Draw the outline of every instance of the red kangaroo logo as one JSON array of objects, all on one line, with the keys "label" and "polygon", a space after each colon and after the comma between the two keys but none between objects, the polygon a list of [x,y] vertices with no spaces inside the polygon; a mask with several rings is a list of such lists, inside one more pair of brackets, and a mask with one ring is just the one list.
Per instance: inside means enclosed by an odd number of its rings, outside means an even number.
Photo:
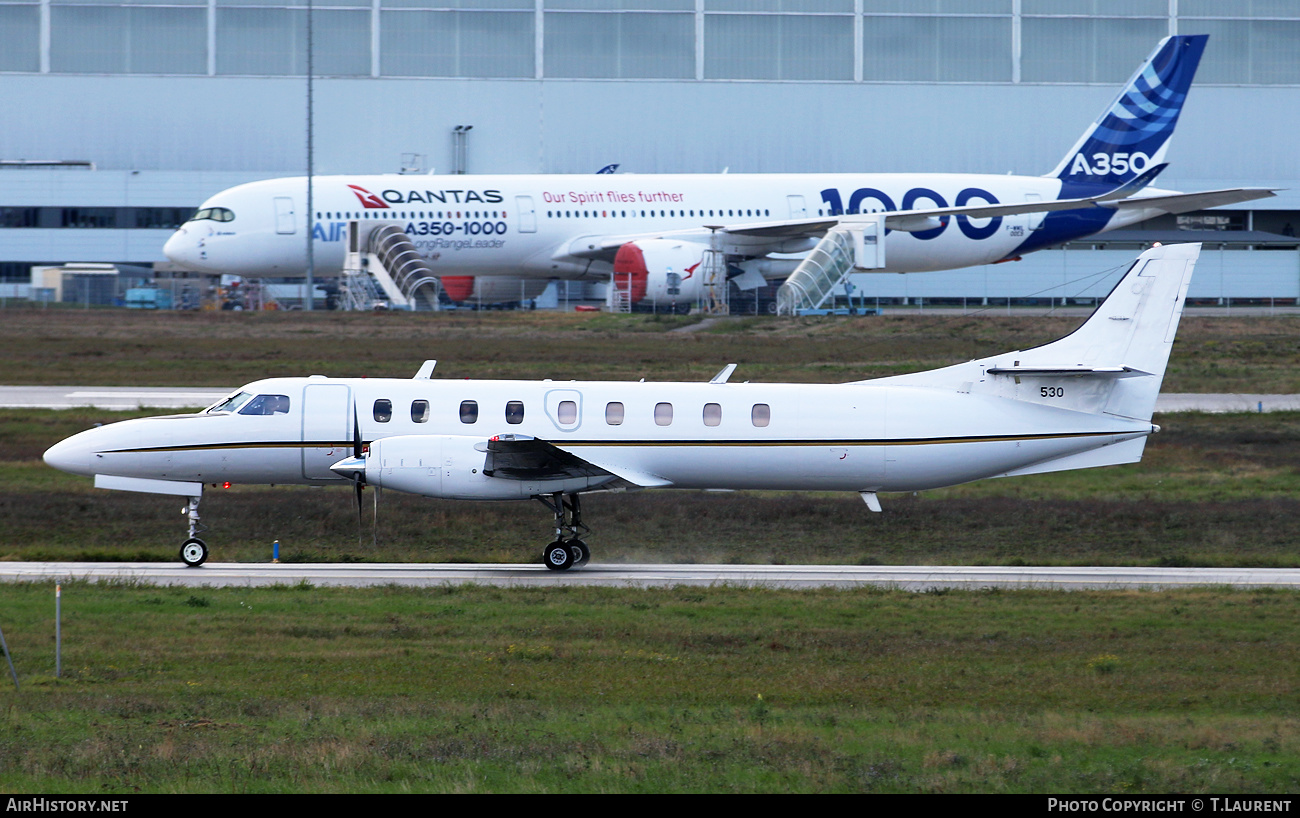
[{"label": "red kangaroo logo", "polygon": [[348,186],[358,198],[364,208],[371,209],[388,209],[389,205],[374,194],[359,186],[349,184]]}]

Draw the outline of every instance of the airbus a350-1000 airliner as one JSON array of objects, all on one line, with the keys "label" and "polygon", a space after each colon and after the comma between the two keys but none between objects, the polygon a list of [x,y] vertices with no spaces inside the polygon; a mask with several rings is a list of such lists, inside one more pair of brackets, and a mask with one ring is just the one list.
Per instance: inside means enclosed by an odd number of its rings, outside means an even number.
[{"label": "airbus a350-1000 airliner", "polygon": [[633,301],[692,303],[703,295],[702,260],[710,249],[726,263],[713,265],[748,289],[785,274],[832,228],[883,213],[882,249],[870,269],[880,272],[918,272],[953,269],[1014,259],[1038,249],[1125,226],[1165,213],[1179,213],[1270,196],[1268,189],[1232,189],[1183,194],[1146,187],[1159,171],[1208,37],[1173,36],[1161,42],[1120,93],[1046,176],[890,173],[654,175],[398,175],[313,177],[314,213],[304,220],[306,177],[266,180],[236,187],[212,196],[164,246],[174,262],[196,269],[251,276],[298,276],[305,272],[304,223],[312,225],[316,274],[339,274],[344,264],[349,222],[367,235],[381,227],[401,232],[453,300],[518,300],[539,294],[549,278],[611,280]]},{"label": "airbus a350-1000 airliner", "polygon": [[58,443],[44,454],[47,464],[94,478],[97,487],[189,497],[190,536],[181,548],[182,561],[197,567],[207,558],[208,546],[195,536],[204,484],[348,484],[374,486],[432,497],[483,500],[538,499],[554,512],[555,536],[542,552],[542,563],[559,571],[588,561],[580,499],[586,492],[659,488],[854,491],[879,512],[878,492],[925,490],[980,479],[1136,462],[1155,427],[1151,418],[1200,245],[1160,246],[1142,253],[1094,314],[1073,333],[1055,342],[926,372],[841,384],[730,383],[732,364],[707,383],[542,381],[433,379],[431,361],[412,379],[299,377],[252,382],[201,413],[129,420],[88,430]]}]

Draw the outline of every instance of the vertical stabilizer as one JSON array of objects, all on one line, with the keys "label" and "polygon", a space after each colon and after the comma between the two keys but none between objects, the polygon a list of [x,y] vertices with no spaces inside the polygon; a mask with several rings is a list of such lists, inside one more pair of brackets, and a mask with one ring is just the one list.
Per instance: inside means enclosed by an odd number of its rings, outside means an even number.
[{"label": "vertical stabilizer", "polygon": [[940,369],[860,382],[943,389],[1042,404],[1062,409],[1149,421],[1161,386],[1200,244],[1157,246],[1142,253],[1095,312],[1071,334],[1043,346],[1004,353]]},{"label": "vertical stabilizer", "polygon": [[1015,354],[1016,368],[1027,370],[1035,368],[1067,370],[1078,367],[1080,378],[1113,378],[1114,384],[1102,408],[1104,413],[1145,420],[1150,420],[1166,369],[1193,270],[1202,245],[1194,243],[1153,247],[1142,254],[1090,318],[1073,333],[1057,341]]},{"label": "vertical stabilizer", "polygon": [[1050,174],[1063,181],[1062,197],[1071,195],[1075,185],[1115,187],[1126,182],[1147,169],[1161,163],[1208,39],[1208,35],[1165,37],[1138,69],[1115,100],[1089,128]]}]

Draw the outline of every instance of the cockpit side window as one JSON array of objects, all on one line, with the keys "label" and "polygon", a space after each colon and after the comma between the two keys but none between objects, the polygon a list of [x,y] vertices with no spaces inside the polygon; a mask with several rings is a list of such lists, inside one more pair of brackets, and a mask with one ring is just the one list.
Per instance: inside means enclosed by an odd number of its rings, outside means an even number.
[{"label": "cockpit side window", "polygon": [[288,396],[267,394],[256,396],[240,409],[239,413],[243,415],[270,415],[288,413],[290,409],[290,401]]},{"label": "cockpit side window", "polygon": [[217,207],[201,208],[191,217],[189,221],[213,220],[220,222],[229,222],[234,220],[235,214],[229,208]]},{"label": "cockpit side window", "polygon": [[250,393],[242,391],[229,397],[207,409],[207,413],[223,413],[235,411],[252,397]]}]

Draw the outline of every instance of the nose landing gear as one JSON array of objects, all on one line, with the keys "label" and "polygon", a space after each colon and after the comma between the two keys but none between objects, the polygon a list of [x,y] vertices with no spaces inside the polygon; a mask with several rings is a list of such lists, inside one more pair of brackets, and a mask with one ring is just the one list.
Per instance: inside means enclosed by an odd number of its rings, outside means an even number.
[{"label": "nose landing gear", "polygon": [[191,568],[200,566],[205,562],[208,556],[208,548],[205,542],[196,535],[202,530],[198,509],[200,497],[192,497],[188,499],[187,507],[182,509],[182,513],[188,517],[188,537],[181,546],[180,557],[184,564]]},{"label": "nose landing gear", "polygon": [[579,533],[586,533],[591,530],[582,522],[581,515],[580,497],[576,494],[566,497],[562,492],[557,492],[549,497],[540,496],[536,498],[555,514],[555,540],[543,548],[542,561],[548,569],[560,571],[575,567],[585,566],[590,558],[590,550],[584,541],[578,538]]}]

